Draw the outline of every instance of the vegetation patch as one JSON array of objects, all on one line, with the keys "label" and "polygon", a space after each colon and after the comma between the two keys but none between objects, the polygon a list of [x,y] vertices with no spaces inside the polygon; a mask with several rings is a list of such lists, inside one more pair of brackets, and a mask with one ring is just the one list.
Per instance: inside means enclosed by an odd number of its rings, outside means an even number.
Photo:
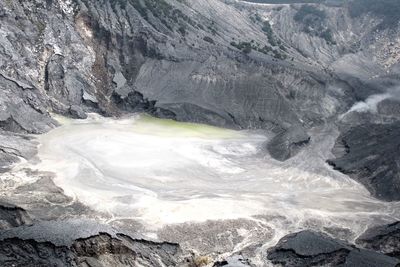
[{"label": "vegetation patch", "polygon": [[210,37],[208,36],[206,36],[202,39],[205,41],[212,44],[215,44],[214,40]]},{"label": "vegetation patch", "polygon": [[379,26],[382,28],[394,27],[398,25],[400,20],[400,0],[352,0],[349,4],[349,12],[352,17],[359,17],[365,14],[369,13],[375,15],[383,20]]},{"label": "vegetation patch", "polygon": [[119,5],[121,9],[125,9],[128,4],[132,5],[146,21],[150,23],[153,27],[157,28],[155,21],[157,18],[165,27],[171,31],[175,31],[179,33],[184,36],[187,34],[186,26],[190,25],[195,28],[199,28],[199,25],[188,16],[181,11],[180,9],[176,8],[164,0],[111,0],[113,7]]},{"label": "vegetation patch", "polygon": [[261,18],[257,13],[250,16],[250,19],[256,24],[261,25],[262,31],[266,34],[268,41],[269,45],[265,45],[263,46],[257,43],[251,42],[242,42],[236,43],[232,42],[231,45],[241,50],[246,53],[252,51],[250,50],[255,50],[262,53],[273,56],[278,59],[282,59],[282,60],[287,58],[286,52],[287,50],[280,39],[275,35],[271,25],[269,21]]},{"label": "vegetation patch", "polygon": [[269,22],[270,21],[265,21],[264,20],[262,29],[267,35],[268,40],[272,47],[273,46],[277,46],[281,45],[281,41],[280,40],[275,38],[272,28]]},{"label": "vegetation patch", "polygon": [[313,20],[325,20],[326,18],[326,14],[324,11],[320,10],[314,6],[310,5],[302,5],[300,9],[297,12],[294,17],[294,20],[298,22],[309,23],[310,23],[310,25]]},{"label": "vegetation patch", "polygon": [[235,43],[237,42],[231,42],[231,46],[232,46],[242,51],[243,53],[248,54],[252,51],[257,51],[262,53],[268,55],[272,56],[277,59],[283,60],[287,58],[287,55],[283,53],[276,48],[275,49],[270,46],[266,45],[262,46],[258,43],[254,42],[254,40],[253,40],[249,42],[241,42]]},{"label": "vegetation patch", "polygon": [[325,40],[329,44],[335,45],[336,43],[334,39],[332,31],[328,27],[326,22],[327,16],[326,12],[312,5],[302,5],[295,15],[294,20],[302,25],[302,31],[314,36],[317,36]]}]

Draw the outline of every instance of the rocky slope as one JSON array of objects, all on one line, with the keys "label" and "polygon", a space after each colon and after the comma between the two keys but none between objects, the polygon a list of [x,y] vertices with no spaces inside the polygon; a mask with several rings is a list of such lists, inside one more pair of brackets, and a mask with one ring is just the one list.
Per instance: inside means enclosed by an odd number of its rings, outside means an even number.
[{"label": "rocky slope", "polygon": [[344,242],[335,240],[327,236],[310,231],[304,231],[287,236],[280,240],[278,244],[269,251],[268,257],[273,263],[282,265],[283,266],[398,266],[400,261],[398,259],[390,257],[371,251],[360,249]]},{"label": "rocky slope", "polygon": [[3,172],[9,169],[10,165],[11,167],[13,163],[20,161],[20,159],[29,159],[33,157],[37,152],[37,143],[30,137],[8,131],[3,131],[3,129],[0,133],[0,172]]},{"label": "rocky slope", "polygon": [[[49,115],[50,111],[79,118],[85,117],[85,111],[95,111],[107,115],[117,115],[124,111],[145,111],[155,115],[180,120],[202,122],[227,127],[270,129],[279,134],[290,132],[275,142],[289,144],[284,152],[274,150],[274,145],[268,146],[278,159],[288,158],[290,144],[308,142],[307,129],[345,111],[350,104],[369,93],[361,78],[379,76],[395,68],[389,62],[394,57],[381,51],[380,42],[390,43],[396,37],[388,32],[374,32],[374,18],[352,19],[345,8],[318,7],[324,15],[318,18],[309,26],[306,12],[303,18],[296,18],[301,6],[256,6],[234,1],[118,1],[47,1],[37,0],[30,3],[6,1],[1,4],[2,32],[1,74],[3,91],[2,106],[6,112],[2,116],[2,128],[20,132],[37,133],[49,130],[54,124]],[[309,28],[324,28],[330,37],[319,36]],[[370,85],[370,92],[380,89]]]},{"label": "rocky slope", "polygon": [[51,222],[38,223],[33,226],[23,226],[0,232],[1,248],[0,261],[3,266],[120,266],[188,266],[192,261],[189,255],[184,255],[178,244],[166,243],[158,243],[135,238],[119,233],[113,233],[113,230],[90,221],[81,220],[75,221]]},{"label": "rocky slope", "polygon": [[393,257],[400,258],[400,241],[399,243],[400,235],[400,222],[396,222],[388,225],[379,226],[368,229],[363,235],[358,238],[356,242],[360,245],[368,249],[370,249],[384,253],[389,256]]},{"label": "rocky slope", "polygon": [[328,161],[334,168],[347,174],[356,179],[366,186],[375,197],[391,201],[400,201],[399,191],[400,187],[399,157],[400,149],[398,137],[400,132],[399,122],[391,124],[363,124],[352,129],[343,134],[338,140],[334,149],[337,155],[336,159]]},{"label": "rocky slope", "polygon": [[[267,5],[231,0],[50,0],[15,1],[5,0],[0,2],[0,172],[7,172],[17,161],[33,159],[37,145],[30,134],[42,134],[58,125],[52,118],[54,113],[83,119],[89,111],[108,116],[118,116],[125,113],[146,112],[155,116],[209,124],[231,128],[260,128],[275,136],[265,147],[274,158],[283,161],[294,155],[310,141],[310,131],[316,126],[331,124],[341,132],[333,152],[336,158],[328,161],[336,168],[364,184],[375,197],[396,202],[400,197],[398,170],[399,154],[397,141],[400,100],[398,92],[400,45],[398,24],[388,27],[382,27],[386,21],[380,12],[351,13],[349,6],[333,1],[312,5],[286,3]],[[176,265],[185,262],[177,244],[159,244],[135,240],[106,231],[88,236],[78,236],[67,245],[58,245],[40,237],[41,232],[24,239],[25,228],[11,228],[44,220],[70,219],[79,214],[96,217],[91,211],[75,200],[68,198],[51,181],[51,175],[22,170],[22,177],[28,181],[24,186],[17,186],[15,173],[2,173],[2,201],[9,202],[0,208],[1,224],[4,249],[0,261],[6,265],[22,263],[43,264],[50,253],[53,264],[64,265],[94,266],[98,264],[135,265]],[[396,243],[398,239],[377,237],[360,239],[365,247],[386,253],[386,243]],[[347,244],[317,237],[337,247],[341,253],[362,255]],[[389,264],[398,264],[392,259],[375,256]]]}]

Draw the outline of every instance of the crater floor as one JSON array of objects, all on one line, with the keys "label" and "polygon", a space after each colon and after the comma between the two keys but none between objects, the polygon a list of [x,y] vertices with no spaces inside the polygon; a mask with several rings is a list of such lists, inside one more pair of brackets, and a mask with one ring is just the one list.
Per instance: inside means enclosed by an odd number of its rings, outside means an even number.
[{"label": "crater floor", "polygon": [[[58,119],[62,126],[38,137],[40,144],[38,156],[39,163],[29,162],[20,166],[55,173],[54,183],[63,189],[67,195],[77,199],[94,210],[107,214],[114,220],[135,220],[144,226],[142,234],[178,242],[205,252],[211,252],[216,244],[212,240],[206,245],[207,238],[224,233],[237,238],[237,242],[222,238],[227,244],[221,244],[220,253],[242,249],[261,237],[264,246],[269,246],[288,233],[307,228],[329,232],[338,237],[352,241],[370,225],[393,221],[400,216],[400,204],[383,202],[373,198],[364,187],[340,173],[333,170],[325,163],[335,140],[335,129],[328,127],[314,129],[312,143],[293,158],[283,163],[273,160],[264,151],[268,137],[256,131],[236,131],[195,124],[156,119],[142,115],[121,119],[112,119],[91,115],[87,120]],[[251,232],[261,230],[264,234],[254,234],[254,241]],[[200,235],[203,240],[195,240]]]}]

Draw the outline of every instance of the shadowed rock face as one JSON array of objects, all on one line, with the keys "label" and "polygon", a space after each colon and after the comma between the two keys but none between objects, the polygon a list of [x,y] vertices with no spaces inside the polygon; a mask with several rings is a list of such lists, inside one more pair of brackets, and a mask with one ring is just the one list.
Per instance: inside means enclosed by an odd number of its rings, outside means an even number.
[{"label": "shadowed rock face", "polygon": [[251,266],[252,267],[257,266],[250,263],[249,260],[247,260],[240,256],[236,255],[235,255],[220,261],[215,262],[213,265],[213,267],[223,267],[221,266],[230,267],[247,267]]},{"label": "shadowed rock face", "polygon": [[378,111],[379,113],[387,116],[391,116],[400,117],[400,101],[398,100],[391,99],[387,99],[383,101],[378,105]]},{"label": "shadowed rock face", "polygon": [[[0,129],[12,132],[21,133],[33,133],[37,134],[45,132],[49,130],[56,125],[56,121],[52,120],[47,110],[47,104],[45,99],[37,89],[32,86],[25,85],[19,80],[9,77],[4,74],[0,73],[0,107],[1,111],[0,116]],[[0,53],[0,58],[4,57],[4,54]]]},{"label": "shadowed rock face", "polygon": [[37,144],[33,138],[22,135],[0,130],[0,173],[8,170],[14,163],[19,162],[22,157],[27,160],[32,158],[37,152],[37,147],[36,149]]},{"label": "shadowed rock face", "polygon": [[134,239],[126,235],[116,233],[110,228],[87,221],[65,221],[61,222],[39,223],[33,226],[16,228],[6,231],[0,232],[1,243],[0,264],[3,266],[139,266],[183,266],[190,264],[191,259],[184,256],[178,244],[169,243],[159,243],[138,239]]},{"label": "shadowed rock face", "polygon": [[280,240],[276,246],[268,250],[268,259],[272,261],[272,263],[287,266],[323,266],[327,265],[332,266],[396,266],[400,263],[398,259],[389,257],[375,252],[357,248],[341,241],[335,240],[325,235],[309,231],[305,231],[289,235]]},{"label": "shadowed rock face", "polygon": [[[261,128],[271,130],[279,135],[268,147],[276,159],[284,160],[295,154],[298,144],[306,143],[309,137],[307,133],[308,128],[320,124],[345,110],[365,88],[363,80],[396,71],[387,43],[396,40],[396,33],[385,31],[378,34],[374,31],[375,21],[367,16],[365,20],[350,18],[345,7],[317,6],[326,15],[321,22],[329,31],[331,40],[326,41],[326,37],[308,33],[294,19],[299,11],[298,5],[278,7],[258,6],[236,1],[183,1],[161,0],[96,1],[88,0],[54,1],[35,0],[30,2],[18,1],[3,1],[0,5],[2,32],[7,37],[0,40],[2,50],[0,54],[1,64],[0,83],[1,91],[0,106],[5,112],[0,115],[0,128],[19,132],[38,133],[47,131],[55,125],[47,112],[51,111],[76,118],[86,118],[86,112],[97,112],[107,115],[118,115],[124,112],[146,112],[157,116],[234,128]],[[264,20],[267,16],[272,28],[266,30]],[[251,43],[248,53],[243,52],[243,44]],[[351,83],[351,79],[360,79],[359,84]]]},{"label": "shadowed rock face", "polygon": [[0,205],[0,229],[2,230],[20,226],[23,225],[27,225],[32,224],[32,220],[28,214],[25,210],[19,207],[14,206],[4,203]]},{"label": "shadowed rock face", "polygon": [[177,266],[178,263],[174,257],[178,254],[179,245],[164,243],[154,243],[138,240],[138,241],[127,239],[126,244],[119,238],[112,238],[109,234],[102,233],[88,238],[76,240],[71,247],[57,246],[49,242],[38,242],[34,240],[22,240],[18,238],[11,238],[2,241],[0,246],[2,250],[9,252],[0,254],[0,263],[4,266],[105,266],[173,266]]},{"label": "shadowed rock face", "polygon": [[362,235],[357,239],[356,243],[365,248],[381,252],[389,256],[393,257],[400,258],[400,222],[396,222],[391,224],[374,227],[369,229]]},{"label": "shadowed rock face", "polygon": [[380,199],[391,201],[396,201],[400,200],[400,140],[398,137],[400,134],[400,123],[395,123],[391,124],[374,124],[360,125],[345,132],[338,139],[334,149],[337,158],[328,161],[334,168],[352,177],[367,187],[371,194]]},{"label": "shadowed rock face", "polygon": [[299,130],[295,128],[290,129],[292,130],[285,131],[276,135],[267,145],[268,150],[272,157],[279,160],[284,161],[290,158],[296,154],[301,147],[308,144],[310,140],[310,138],[307,134],[302,131],[297,131]]}]

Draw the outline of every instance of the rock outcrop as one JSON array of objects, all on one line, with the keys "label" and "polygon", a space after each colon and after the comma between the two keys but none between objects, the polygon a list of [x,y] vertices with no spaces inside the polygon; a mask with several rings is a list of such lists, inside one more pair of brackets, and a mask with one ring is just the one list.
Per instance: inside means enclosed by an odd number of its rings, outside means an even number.
[{"label": "rock outcrop", "polygon": [[396,222],[387,225],[377,226],[369,229],[362,235],[356,240],[356,243],[361,246],[368,249],[380,252],[392,257],[400,258],[400,222]]},{"label": "rock outcrop", "polygon": [[22,208],[7,204],[8,203],[1,203],[0,206],[0,230],[10,229],[19,226],[32,224],[32,220],[28,213],[23,209]]},{"label": "rock outcrop", "polygon": [[334,149],[337,158],[328,161],[334,168],[352,177],[361,183],[377,198],[389,201],[400,201],[400,141],[398,137],[400,133],[400,122],[388,124],[363,124],[352,128],[341,135],[338,139]]},{"label": "rock outcrop", "polygon": [[37,144],[32,137],[30,137],[20,134],[13,133],[8,131],[4,131],[0,130],[0,173],[8,170],[14,163],[18,162],[22,159],[28,160],[35,156],[37,152]]},{"label": "rock outcrop", "polygon": [[310,231],[304,231],[286,236],[280,240],[276,246],[268,250],[268,259],[274,264],[278,264],[284,266],[372,266],[397,266],[400,262],[398,259],[374,252],[369,250],[361,249],[341,241],[333,239],[323,234]]},{"label": "rock outcrop", "polygon": [[168,243],[159,243],[140,239],[136,239],[124,234],[118,233],[111,228],[91,221],[79,220],[63,221],[43,222],[35,224],[31,226],[23,226],[0,232],[0,264],[3,266],[150,266],[190,266],[192,259],[190,255],[184,255],[178,244]]}]

